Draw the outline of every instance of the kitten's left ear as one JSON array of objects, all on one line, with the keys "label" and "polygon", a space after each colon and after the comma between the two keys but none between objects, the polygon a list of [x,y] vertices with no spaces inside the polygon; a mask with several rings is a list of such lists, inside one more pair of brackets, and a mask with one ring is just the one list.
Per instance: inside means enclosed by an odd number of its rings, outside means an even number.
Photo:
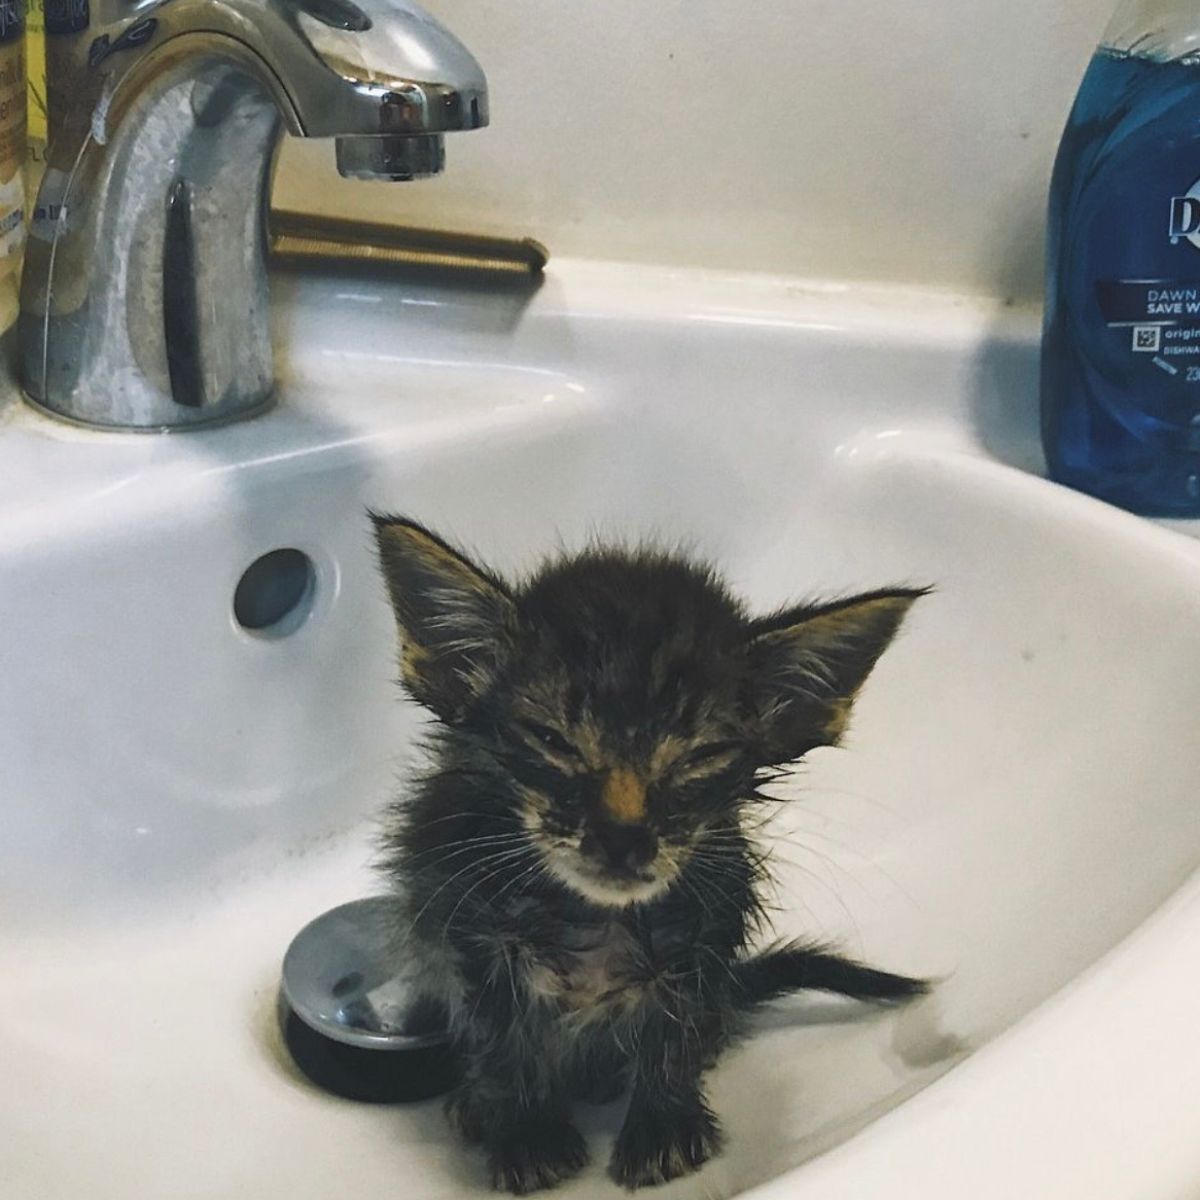
[{"label": "kitten's left ear", "polygon": [[817,746],[837,744],[846,727],[854,699],[876,663],[894,637],[911,605],[927,591],[919,589],[897,589],[877,592],[823,606],[803,606],[751,623],[749,644],[754,698],[759,716],[764,755],[771,764],[792,761]]},{"label": "kitten's left ear", "polygon": [[504,583],[419,524],[405,519],[373,516],[382,567],[402,639],[401,665],[404,684],[414,698],[451,724],[461,718],[494,681],[509,647],[515,609]]}]

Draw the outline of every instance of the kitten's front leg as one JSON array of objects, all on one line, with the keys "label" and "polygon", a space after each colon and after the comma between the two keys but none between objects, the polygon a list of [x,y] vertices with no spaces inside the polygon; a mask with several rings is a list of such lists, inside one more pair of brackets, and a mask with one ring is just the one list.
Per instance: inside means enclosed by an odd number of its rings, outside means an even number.
[{"label": "kitten's front leg", "polygon": [[540,1095],[528,1094],[510,1072],[505,1078],[470,1069],[465,1080],[446,1102],[449,1119],[468,1140],[482,1144],[487,1154],[493,1187],[519,1196],[553,1187],[579,1172],[588,1161],[587,1147],[579,1131],[571,1124],[565,1102],[554,1094]]},{"label": "kitten's front leg", "polygon": [[631,1104],[609,1165],[615,1181],[629,1189],[662,1184],[698,1169],[719,1151],[723,1140],[719,1124],[706,1101],[702,1086],[702,1071],[719,1050],[722,1039],[712,1023],[697,1022],[689,1027],[666,1010],[648,1022],[640,1037]]},{"label": "kitten's front leg", "polygon": [[552,1052],[550,1031],[537,1020],[537,1009],[513,1005],[511,991],[501,1001],[486,989],[474,998],[471,1021],[459,1044],[465,1060],[464,1080],[447,1101],[447,1115],[467,1140],[481,1144],[487,1154],[494,1188],[519,1195],[549,1188],[578,1173],[589,1159],[583,1138],[570,1122],[565,1079],[559,1078],[559,1056]]},{"label": "kitten's front leg", "polygon": [[518,1196],[553,1187],[577,1174],[588,1162],[589,1156],[584,1139],[563,1110],[546,1109],[528,1110],[518,1115],[497,1134],[488,1148],[493,1187]]},{"label": "kitten's front leg", "polygon": [[629,1112],[615,1147],[610,1169],[615,1181],[629,1189],[662,1184],[698,1169],[721,1149],[722,1135],[719,1123],[707,1104],[698,1080],[681,1081],[658,1088],[635,1089]]}]

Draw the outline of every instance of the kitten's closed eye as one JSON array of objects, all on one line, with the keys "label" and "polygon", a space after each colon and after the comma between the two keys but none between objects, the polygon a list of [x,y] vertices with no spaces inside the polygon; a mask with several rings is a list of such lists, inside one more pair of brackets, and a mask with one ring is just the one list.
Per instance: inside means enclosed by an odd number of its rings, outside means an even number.
[{"label": "kitten's closed eye", "polygon": [[580,759],[579,751],[558,731],[546,725],[528,721],[521,721],[518,726],[520,732],[541,747],[561,757],[576,761]]},{"label": "kitten's closed eye", "polygon": [[678,778],[684,779],[693,778],[715,774],[732,765],[742,752],[742,746],[738,743],[729,741],[706,744],[691,751],[676,762],[673,767],[673,774]]}]

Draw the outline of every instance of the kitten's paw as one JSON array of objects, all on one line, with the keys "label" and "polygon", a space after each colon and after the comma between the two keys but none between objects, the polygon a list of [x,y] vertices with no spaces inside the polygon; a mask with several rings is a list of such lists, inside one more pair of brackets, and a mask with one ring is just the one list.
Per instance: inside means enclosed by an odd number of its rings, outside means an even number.
[{"label": "kitten's paw", "polygon": [[559,1117],[527,1122],[491,1147],[490,1160],[493,1187],[519,1196],[554,1187],[577,1173],[587,1164],[589,1157],[586,1144],[582,1136],[569,1121]]},{"label": "kitten's paw", "polygon": [[703,1104],[694,1111],[684,1114],[638,1114],[636,1121],[627,1121],[618,1138],[610,1165],[610,1173],[615,1181],[628,1189],[660,1185],[694,1171],[719,1152],[722,1144],[722,1134],[716,1118]]}]

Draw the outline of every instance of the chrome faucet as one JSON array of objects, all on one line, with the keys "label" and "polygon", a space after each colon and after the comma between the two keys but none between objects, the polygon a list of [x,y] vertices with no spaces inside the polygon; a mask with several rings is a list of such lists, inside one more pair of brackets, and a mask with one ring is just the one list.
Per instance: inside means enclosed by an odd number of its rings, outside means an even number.
[{"label": "chrome faucet", "polygon": [[338,171],[355,179],[409,180],[438,173],[444,165],[443,133],[487,125],[487,81],[471,53],[429,14],[408,0],[91,0],[57,0],[46,5],[51,135],[47,166],[31,224],[22,284],[20,324],[23,386],[30,401],[51,413],[92,427],[149,430],[193,428],[255,415],[271,405],[274,387],[266,262],[269,189],[281,128],[298,137],[334,138]]}]

